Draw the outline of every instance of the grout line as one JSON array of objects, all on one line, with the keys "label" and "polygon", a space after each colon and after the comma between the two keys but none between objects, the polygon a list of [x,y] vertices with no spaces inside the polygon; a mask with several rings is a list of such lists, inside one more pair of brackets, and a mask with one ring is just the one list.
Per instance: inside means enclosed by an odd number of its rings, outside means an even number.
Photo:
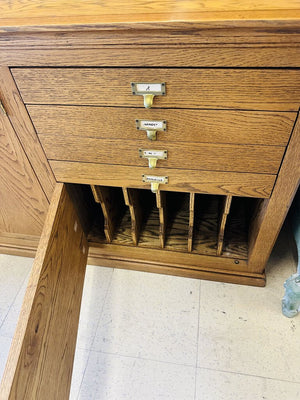
[{"label": "grout line", "polygon": [[102,354],[111,355],[111,356],[128,358],[138,360],[148,361],[160,363],[164,364],[180,366],[192,368],[196,368],[195,366],[190,364],[180,363],[169,361],[160,360],[158,359],[146,358],[138,356],[134,356],[117,353],[105,352],[106,351],[94,350],[92,348],[91,352]]},{"label": "grout line", "polygon": [[293,381],[277,378],[270,377],[266,376],[257,375],[249,374],[241,372],[230,371],[217,369],[206,367],[197,367],[197,369],[201,369],[210,371],[221,372],[235,375],[239,375],[257,378],[266,379],[274,381],[278,381],[288,383],[293,383],[300,384],[300,381]]},{"label": "grout line", "polygon": [[197,337],[197,345],[196,354],[196,358],[195,379],[194,398],[196,400],[197,384],[197,373],[198,363],[199,345],[200,327],[200,314],[201,296],[201,286],[202,281],[200,279],[199,284],[199,291],[198,310],[198,318]]}]

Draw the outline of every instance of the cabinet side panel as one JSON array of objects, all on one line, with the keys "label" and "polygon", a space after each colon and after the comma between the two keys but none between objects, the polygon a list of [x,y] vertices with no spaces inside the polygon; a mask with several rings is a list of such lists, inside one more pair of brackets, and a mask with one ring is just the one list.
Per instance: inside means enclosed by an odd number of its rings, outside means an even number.
[{"label": "cabinet side panel", "polygon": [[288,147],[272,194],[270,198],[263,201],[257,211],[250,230],[249,253],[249,268],[251,272],[262,272],[268,259],[276,240],[293,199],[299,185],[300,177],[300,119],[299,115]]},{"label": "cabinet side panel", "polygon": [[0,217],[0,231],[10,233],[14,233],[39,236],[41,234],[46,212],[48,208],[49,204],[24,151],[11,125],[7,115],[0,114]]}]

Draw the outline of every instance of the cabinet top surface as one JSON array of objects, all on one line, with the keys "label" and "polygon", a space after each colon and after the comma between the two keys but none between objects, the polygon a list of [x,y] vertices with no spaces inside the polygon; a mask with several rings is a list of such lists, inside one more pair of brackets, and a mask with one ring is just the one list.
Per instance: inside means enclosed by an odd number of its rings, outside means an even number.
[{"label": "cabinet top surface", "polygon": [[107,29],[130,26],[153,28],[172,27],[172,28],[203,24],[230,24],[236,26],[241,26],[249,24],[256,26],[268,26],[271,22],[283,24],[294,22],[298,25],[300,20],[300,0],[205,0],[201,1],[193,0],[104,0],[100,1],[96,0],[38,0],[1,0],[0,5],[0,31],[26,30],[31,29],[37,30],[86,29]]}]

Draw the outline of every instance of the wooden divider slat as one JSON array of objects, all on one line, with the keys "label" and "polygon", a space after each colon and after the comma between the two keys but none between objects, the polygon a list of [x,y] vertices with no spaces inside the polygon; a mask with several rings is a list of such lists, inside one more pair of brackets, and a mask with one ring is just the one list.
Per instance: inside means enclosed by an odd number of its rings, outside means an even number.
[{"label": "wooden divider slat", "polygon": [[166,229],[166,192],[162,192],[159,190],[156,194],[156,201],[157,207],[159,210],[159,221],[160,225],[159,230],[159,235],[160,245],[163,249],[165,245]]},{"label": "wooden divider slat", "polygon": [[188,252],[190,252],[192,251],[193,239],[194,221],[195,197],[195,193],[190,193],[189,212],[189,222],[188,241]]},{"label": "wooden divider slat", "polygon": [[120,201],[119,197],[114,188],[105,186],[97,186],[91,185],[92,191],[94,195],[95,201],[98,202],[101,206],[104,217],[104,231],[107,242],[111,244],[119,219],[120,215],[123,209],[122,204]]},{"label": "wooden divider slat", "polygon": [[125,203],[129,208],[131,219],[131,233],[134,246],[138,244],[139,238],[141,231],[143,217],[142,219],[142,210],[140,202],[140,195],[139,190],[135,189],[127,188],[123,187],[123,192]]},{"label": "wooden divider slat", "polygon": [[221,214],[220,219],[217,247],[217,256],[219,256],[222,254],[224,239],[225,228],[228,214],[229,214],[232,200],[232,196],[226,196],[223,201]]}]

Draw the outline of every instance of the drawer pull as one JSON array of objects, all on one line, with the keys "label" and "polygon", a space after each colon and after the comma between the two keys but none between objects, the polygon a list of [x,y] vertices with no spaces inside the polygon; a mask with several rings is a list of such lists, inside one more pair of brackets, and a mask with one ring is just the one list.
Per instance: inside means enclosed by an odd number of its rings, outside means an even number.
[{"label": "drawer pull", "polygon": [[151,190],[153,193],[157,193],[159,189],[159,185],[162,184],[168,184],[168,177],[166,176],[156,176],[144,175],[143,173],[142,178],[143,182],[146,182],[151,184]]},{"label": "drawer pull", "polygon": [[132,92],[133,95],[142,95],[144,98],[144,107],[147,108],[151,108],[153,104],[154,96],[159,95],[165,95],[165,83],[136,83],[132,82],[131,84]]},{"label": "drawer pull", "polygon": [[149,150],[139,149],[139,157],[142,158],[147,158],[148,160],[149,169],[150,168],[155,168],[157,163],[157,160],[163,159],[167,159],[167,150]]},{"label": "drawer pull", "polygon": [[142,120],[136,119],[136,126],[138,130],[143,130],[147,132],[147,138],[152,141],[158,140],[157,139],[157,131],[166,131],[167,127],[167,124],[165,120],[161,121],[146,120]]}]

